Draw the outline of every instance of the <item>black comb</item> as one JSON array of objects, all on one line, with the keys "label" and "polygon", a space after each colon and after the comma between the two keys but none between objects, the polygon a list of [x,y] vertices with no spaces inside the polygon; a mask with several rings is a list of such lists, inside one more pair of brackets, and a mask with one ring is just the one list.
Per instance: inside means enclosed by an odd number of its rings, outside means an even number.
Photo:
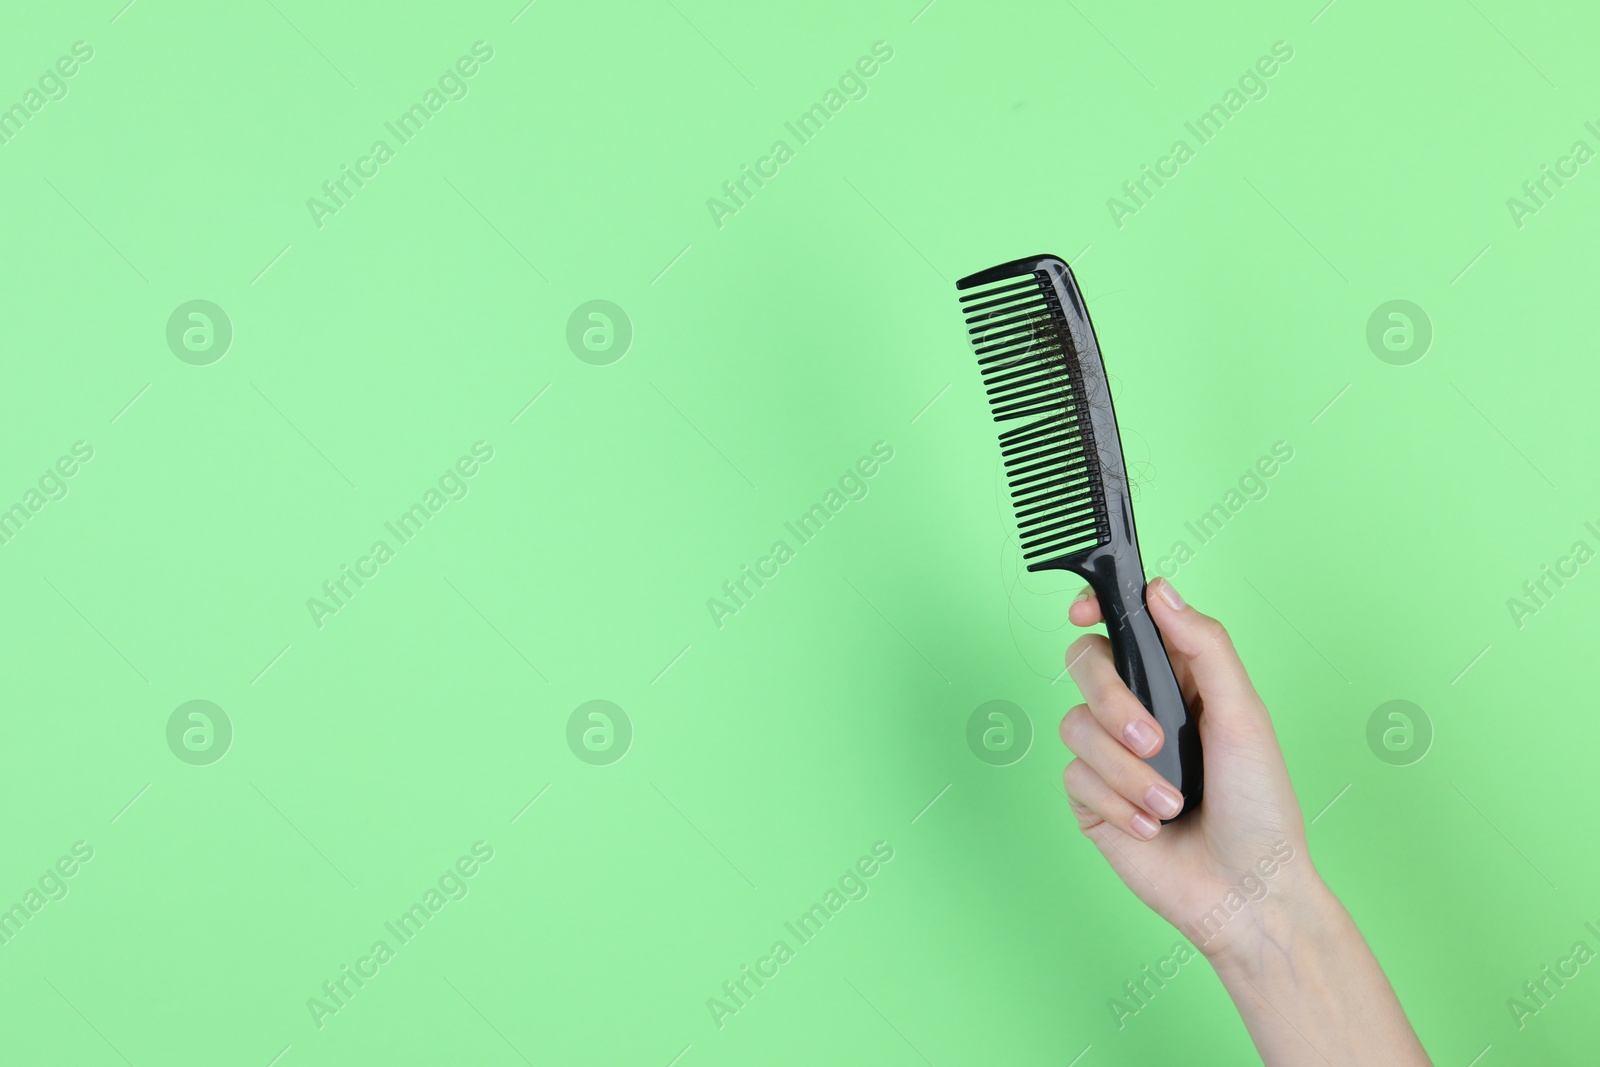
[{"label": "black comb", "polygon": [[1158,630],[1146,609],[1144,578],[1122,450],[1103,362],[1085,303],[1068,264],[1050,255],[1015,260],[960,279],[957,290],[974,290],[960,298],[996,422],[1015,422],[999,436],[1027,570],[1066,569],[1081,575],[1095,591],[1105,619],[1118,673],[1164,731],[1164,747],[1146,762],[1184,796],[1184,814],[1199,806],[1203,785],[1200,741],[1196,721],[1189,715]]}]

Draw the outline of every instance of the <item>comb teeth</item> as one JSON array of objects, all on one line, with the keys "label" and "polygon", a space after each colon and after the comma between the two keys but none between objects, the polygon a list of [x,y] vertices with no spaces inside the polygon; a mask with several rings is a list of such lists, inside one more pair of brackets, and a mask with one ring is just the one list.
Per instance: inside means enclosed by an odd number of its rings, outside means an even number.
[{"label": "comb teeth", "polygon": [[1028,274],[1004,278],[960,298],[995,421],[1029,420],[1000,433],[1000,442],[1025,560],[1056,558],[1093,548],[1110,540],[1105,495],[1077,355],[1048,273],[1038,269]]}]

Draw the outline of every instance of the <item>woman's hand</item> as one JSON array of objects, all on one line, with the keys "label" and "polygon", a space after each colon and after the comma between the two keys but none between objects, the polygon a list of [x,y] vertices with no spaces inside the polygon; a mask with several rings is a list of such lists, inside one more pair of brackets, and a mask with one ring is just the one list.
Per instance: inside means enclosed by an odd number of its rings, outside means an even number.
[{"label": "woman's hand", "polygon": [[[1428,1065],[1429,1061],[1383,972],[1350,917],[1315,871],[1307,851],[1303,818],[1268,714],[1221,623],[1187,606],[1170,584],[1159,578],[1148,585],[1146,600],[1202,738],[1205,790],[1200,810],[1163,826],[1158,820],[1176,815],[1179,795],[1142,760],[1166,743],[1160,728],[1115,672],[1108,639],[1086,634],[1067,650],[1067,666],[1088,703],[1072,708],[1061,723],[1061,739],[1077,757],[1065,768],[1064,785],[1080,826],[1132,892],[1189,938],[1208,957],[1229,992],[1267,1065],[1336,1064]],[[1102,621],[1100,606],[1087,588],[1069,611],[1075,625],[1090,626]]]},{"label": "woman's hand", "polygon": [[[1109,640],[1099,634],[1081,636],[1067,651],[1067,667],[1087,702],[1071,709],[1061,723],[1061,739],[1077,757],[1065,770],[1064,785],[1081,828],[1132,891],[1212,957],[1236,943],[1250,925],[1241,902],[1278,894],[1305,897],[1318,880],[1307,853],[1303,820],[1269,716],[1221,623],[1186,605],[1169,582],[1158,578],[1147,587],[1148,608],[1161,633],[1191,714],[1197,715],[1204,761],[1205,793],[1199,811],[1163,827],[1158,820],[1175,816],[1182,798],[1144,760],[1166,743],[1160,727],[1115,672]],[[1093,592],[1086,589],[1069,611],[1077,626],[1093,626],[1103,619]]]}]

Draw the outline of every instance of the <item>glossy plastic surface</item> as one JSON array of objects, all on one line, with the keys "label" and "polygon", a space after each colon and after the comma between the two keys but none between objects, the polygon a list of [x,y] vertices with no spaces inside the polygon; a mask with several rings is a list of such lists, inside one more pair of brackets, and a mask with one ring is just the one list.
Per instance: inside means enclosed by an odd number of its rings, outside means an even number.
[{"label": "glossy plastic surface", "polygon": [[1146,608],[1144,576],[1122,450],[1103,362],[1085,303],[1069,266],[1054,255],[1015,260],[959,280],[957,288],[963,290],[1033,273],[1053,291],[1061,316],[1058,326],[1069,333],[1090,418],[1109,526],[1108,539],[1098,547],[1032,563],[1029,570],[1066,569],[1082,575],[1094,590],[1103,611],[1118,673],[1163,729],[1164,747],[1146,762],[1183,795],[1185,804],[1177,819],[1198,807],[1203,793],[1203,768],[1197,722],[1189,713],[1156,626]]}]

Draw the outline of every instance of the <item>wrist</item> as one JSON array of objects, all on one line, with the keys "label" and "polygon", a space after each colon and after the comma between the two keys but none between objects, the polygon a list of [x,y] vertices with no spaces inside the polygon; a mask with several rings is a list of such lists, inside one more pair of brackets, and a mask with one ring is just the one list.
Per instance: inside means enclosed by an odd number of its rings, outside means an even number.
[{"label": "wrist", "polygon": [[1412,1029],[1395,994],[1349,913],[1320,878],[1313,878],[1241,920],[1239,934],[1206,955],[1239,1011],[1265,1064],[1353,1063],[1424,1067],[1431,1063]]},{"label": "wrist", "polygon": [[1341,904],[1309,863],[1304,870],[1292,872],[1298,877],[1277,880],[1263,899],[1254,903],[1217,936],[1199,947],[1225,984],[1236,979],[1257,979],[1293,958],[1315,951],[1315,944],[1340,937],[1349,919]]}]

